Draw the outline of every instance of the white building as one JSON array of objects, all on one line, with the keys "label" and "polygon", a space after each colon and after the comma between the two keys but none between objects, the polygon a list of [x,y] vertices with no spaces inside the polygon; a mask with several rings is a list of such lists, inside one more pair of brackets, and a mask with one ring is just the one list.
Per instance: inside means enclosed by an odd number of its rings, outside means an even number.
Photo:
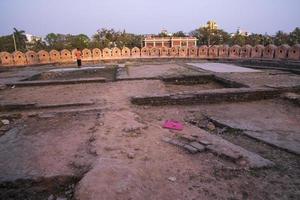
[{"label": "white building", "polygon": [[26,38],[27,38],[27,42],[30,43],[37,41],[41,41],[42,39],[42,37],[31,35],[33,34],[25,34]]},{"label": "white building", "polygon": [[236,35],[248,36],[252,34],[251,33],[247,31],[242,30],[239,26],[237,30],[235,33],[232,33],[230,34],[231,36],[232,37]]}]

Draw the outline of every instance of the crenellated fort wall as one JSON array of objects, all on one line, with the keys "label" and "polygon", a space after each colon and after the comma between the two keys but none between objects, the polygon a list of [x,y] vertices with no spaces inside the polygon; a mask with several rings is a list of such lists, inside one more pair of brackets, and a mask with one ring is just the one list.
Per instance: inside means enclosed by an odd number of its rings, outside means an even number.
[{"label": "crenellated fort wall", "polygon": [[[276,46],[272,45],[265,46],[259,45],[254,46],[246,45],[242,47],[235,45],[230,47],[226,45],[219,45],[221,46],[214,45],[210,47],[204,45],[199,47],[188,47],[171,48],[163,47],[159,48],[155,47],[149,48],[144,47],[140,49],[136,47],[132,49],[125,47],[122,49],[116,48],[110,49],[106,48],[101,50],[97,48],[91,50],[87,49],[82,49],[82,61],[95,61],[119,59],[156,58],[187,58],[210,59],[252,59],[275,60],[287,60],[300,61],[300,44],[297,44],[291,47],[287,45]],[[4,52],[0,52],[0,66],[21,66],[56,63],[69,63],[75,61],[74,50],[70,51],[65,49],[61,51],[53,50],[48,52],[44,50],[38,51],[40,52],[29,51],[25,53],[18,51],[12,53]]]}]

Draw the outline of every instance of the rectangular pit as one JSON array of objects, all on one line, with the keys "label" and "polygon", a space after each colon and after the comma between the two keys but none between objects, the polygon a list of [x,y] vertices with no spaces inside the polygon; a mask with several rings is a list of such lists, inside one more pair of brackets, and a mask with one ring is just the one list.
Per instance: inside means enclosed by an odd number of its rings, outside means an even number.
[{"label": "rectangular pit", "polygon": [[221,78],[214,75],[198,75],[194,76],[187,76],[167,77],[163,77],[162,80],[164,82],[165,88],[168,93],[191,92],[196,92],[204,90],[209,90],[225,88],[235,88],[248,87],[248,86]]},{"label": "rectangular pit", "polygon": [[113,81],[116,79],[117,68],[114,66],[110,67],[94,67],[74,68],[69,68],[57,69],[51,70],[34,75],[28,78],[22,80],[23,82],[30,81],[54,81],[54,80],[58,81],[62,80],[66,81],[67,80],[84,79],[101,78],[105,78],[106,80]]}]

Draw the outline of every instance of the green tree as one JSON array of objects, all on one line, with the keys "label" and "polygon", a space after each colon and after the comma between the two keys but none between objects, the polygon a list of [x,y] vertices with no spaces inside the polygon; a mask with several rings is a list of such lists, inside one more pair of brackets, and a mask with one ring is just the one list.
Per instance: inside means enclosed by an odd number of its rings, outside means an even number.
[{"label": "green tree", "polygon": [[9,35],[1,36],[0,39],[0,51],[14,52],[15,51],[14,44],[13,36],[15,37],[16,47],[17,45],[17,50],[24,51],[26,51],[26,45],[27,39],[25,35],[25,31],[14,28],[14,30],[13,34]]},{"label": "green tree", "polygon": [[55,49],[60,51],[61,50],[65,48],[66,44],[66,36],[62,34],[61,34],[50,33],[46,35],[45,40],[47,42],[49,50],[50,49]]},{"label": "green tree", "polygon": [[79,48],[81,49],[86,48],[90,46],[90,39],[87,35],[83,34],[76,35],[66,34],[59,34],[51,33],[46,35],[45,40],[46,41],[48,45],[48,49],[58,49],[56,50],[68,49],[70,50],[75,48]]},{"label": "green tree", "polygon": [[298,27],[293,30],[295,31],[292,31],[289,35],[288,44],[291,45],[299,44],[300,42],[300,28]]},{"label": "green tree", "polygon": [[33,42],[32,41],[32,45],[31,43],[29,49],[37,52],[41,50],[47,50],[48,48],[46,44],[47,43],[41,40],[37,40]]},{"label": "green tree", "polygon": [[162,32],[157,35],[159,37],[169,37],[166,33]]},{"label": "green tree", "polygon": [[246,44],[248,44],[254,46],[260,44],[264,43],[263,42],[263,35],[259,34],[252,34],[246,37]]},{"label": "green tree", "polygon": [[13,33],[15,38],[17,49],[21,51],[26,51],[26,45],[27,39],[25,35],[25,31],[23,30],[17,30],[15,27],[14,29],[14,33]]},{"label": "green tree", "polygon": [[69,45],[68,47],[72,49],[77,48],[83,49],[88,47],[90,42],[90,38],[87,35],[83,34],[78,34],[80,35],[67,35],[66,40],[68,45]]},{"label": "green tree", "polygon": [[238,34],[236,34],[231,38],[230,43],[232,45],[238,44],[237,45],[241,46],[245,45],[247,40],[246,41],[247,36],[242,35]]},{"label": "green tree", "polygon": [[229,34],[221,29],[211,29],[207,27],[202,27],[200,28],[195,30],[190,33],[190,34],[198,39],[198,45],[209,45],[207,46],[214,45],[226,44],[229,42],[230,36]]},{"label": "green tree", "polygon": [[116,36],[116,31],[115,33],[114,29],[109,29],[101,28],[103,29],[99,29],[96,34],[92,37],[94,42],[98,43],[100,49],[101,48],[107,48],[105,47],[111,48],[115,46]]},{"label": "green tree", "polygon": [[174,35],[171,36],[176,37],[186,37],[186,36],[183,31],[179,31],[172,34]]},{"label": "green tree", "polygon": [[280,45],[284,44],[288,44],[289,40],[289,34],[285,33],[282,31],[278,31],[275,36],[274,39],[274,44],[279,46]]},{"label": "green tree", "polygon": [[13,35],[7,35],[5,36],[1,36],[0,39],[0,51],[6,51],[11,53],[15,50],[14,47]]},{"label": "green tree", "polygon": [[121,48],[125,47],[132,48],[136,46],[141,48],[141,43],[142,37],[141,35],[137,35],[130,33],[126,33],[126,31],[125,30],[121,32],[120,31],[116,31],[113,29],[106,29],[102,28],[97,31],[97,33],[92,36],[92,39],[89,46],[91,48],[103,48],[101,49],[108,47],[108,48],[117,47]]},{"label": "green tree", "polygon": [[253,46],[260,44],[261,45],[265,45],[263,46],[270,44],[274,44],[274,37],[271,36],[266,34],[262,35],[264,34],[252,34],[250,35],[245,37],[245,44],[249,44]]},{"label": "green tree", "polygon": [[129,48],[138,47],[140,48],[141,46],[141,42],[143,38],[141,35],[137,35],[130,33],[126,33],[125,29],[122,33],[119,32],[117,37],[116,42],[117,47],[121,48],[125,47],[125,46]]},{"label": "green tree", "polygon": [[263,35],[262,39],[262,43],[261,44],[265,46],[270,44],[274,44],[274,38],[271,36],[267,34],[266,34],[264,35]]}]

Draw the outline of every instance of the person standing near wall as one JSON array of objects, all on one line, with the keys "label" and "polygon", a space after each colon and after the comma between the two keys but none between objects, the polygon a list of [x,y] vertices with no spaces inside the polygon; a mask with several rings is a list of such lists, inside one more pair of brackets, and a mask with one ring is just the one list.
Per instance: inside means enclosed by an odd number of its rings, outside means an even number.
[{"label": "person standing near wall", "polygon": [[79,49],[78,47],[77,50],[75,54],[76,56],[78,69],[79,68],[81,67],[81,55],[82,55],[80,50]]}]

